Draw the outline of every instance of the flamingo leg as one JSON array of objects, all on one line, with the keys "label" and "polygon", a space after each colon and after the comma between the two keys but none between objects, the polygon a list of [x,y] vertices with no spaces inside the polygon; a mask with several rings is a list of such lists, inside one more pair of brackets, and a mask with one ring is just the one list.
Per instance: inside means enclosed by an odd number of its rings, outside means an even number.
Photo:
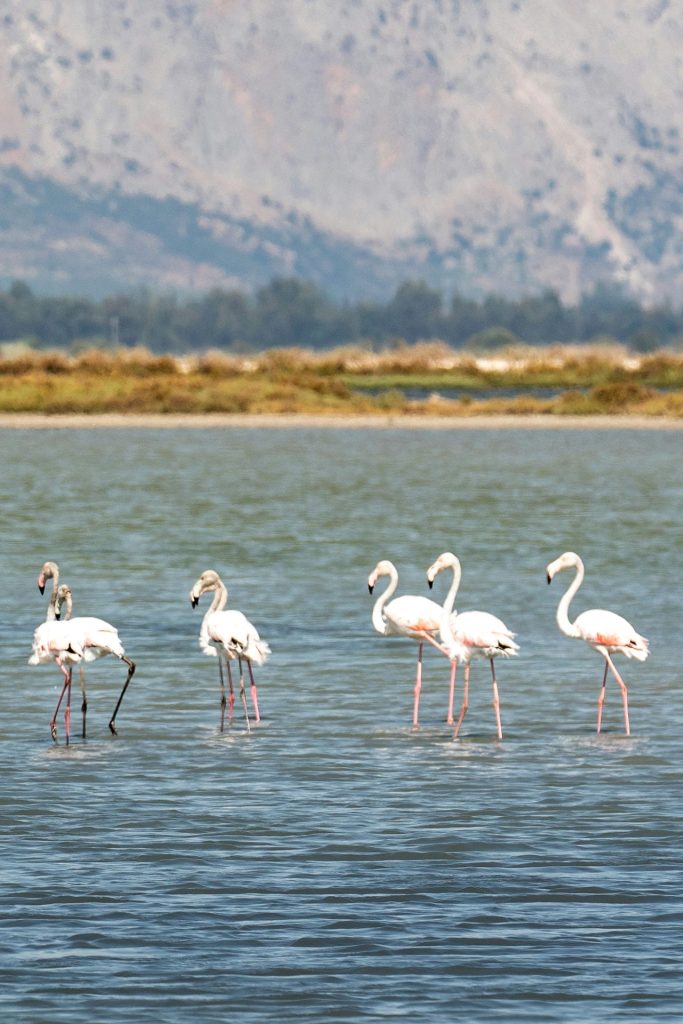
[{"label": "flamingo leg", "polygon": [[446,647],[436,641],[436,639],[426,632],[422,634],[422,638],[430,643],[438,650],[443,654],[450,659],[450,655]]},{"label": "flamingo leg", "polygon": [[130,681],[135,671],[136,667],[135,663],[130,659],[123,655],[120,659],[128,665],[128,674],[118,699],[112,716],[109,722],[109,729],[113,735],[118,735],[115,726],[115,719]]},{"label": "flamingo leg", "polygon": [[229,689],[228,720],[228,724],[230,725],[232,721],[235,699],[234,690],[230,660],[226,657],[226,665],[228,677]]},{"label": "flamingo leg", "polygon": [[599,696],[598,701],[597,728],[597,734],[600,734],[604,702],[605,702],[606,687],[606,683],[608,668],[608,664],[606,659],[604,673]]},{"label": "flamingo leg", "polygon": [[260,722],[260,715],[258,701],[258,695],[252,668],[251,662],[247,661],[250,678],[250,688],[252,703],[254,708],[256,724]]},{"label": "flamingo leg", "polygon": [[71,705],[71,685],[72,669],[70,668],[68,673],[67,692],[67,698],[64,716],[65,724],[65,742],[68,747],[70,741],[70,727]]},{"label": "flamingo leg", "polygon": [[240,698],[244,709],[247,731],[250,732],[250,725],[244,683],[243,665],[242,658],[238,658],[240,674]]},{"label": "flamingo leg", "polygon": [[606,660],[619,686],[621,691],[624,714],[625,730],[626,736],[630,736],[630,728],[628,706],[628,693],[627,686],[618,672],[612,660],[607,653],[605,654]]},{"label": "flamingo leg", "polygon": [[460,712],[459,717],[454,730],[453,739],[457,738],[463,721],[468,708],[469,680],[470,666],[469,662],[466,662],[464,670],[464,678],[463,701]]},{"label": "flamingo leg", "polygon": [[418,655],[416,675],[416,681],[414,689],[413,720],[413,727],[418,728],[419,703],[422,684],[422,655],[423,643],[421,639],[418,642]]},{"label": "flamingo leg", "polygon": [[492,657],[490,660],[492,675],[493,699],[493,705],[496,719],[497,731],[497,735],[499,740],[503,739],[500,711],[500,704],[497,684],[495,672],[494,660]]},{"label": "flamingo leg", "polygon": [[54,713],[50,722],[50,734],[56,743],[57,733],[57,717],[63,696],[67,691],[69,684],[69,678],[71,674],[71,670],[61,663],[58,657],[55,660],[63,677],[65,677],[65,684],[61,687],[61,691]]},{"label": "flamingo leg", "polygon": [[219,673],[220,679],[221,701],[220,729],[221,733],[224,731],[224,724],[226,701],[226,697],[223,672],[222,664],[222,660],[219,653],[218,660]]},{"label": "flamingo leg", "polygon": [[455,688],[457,665],[457,659],[451,659],[451,668],[449,694],[449,699],[447,717],[446,721],[448,725],[453,725],[454,719],[453,709],[454,705]]},{"label": "flamingo leg", "polygon": [[82,696],[82,703],[81,707],[82,715],[82,738],[86,739],[86,717],[88,704],[87,701],[85,683],[85,672],[82,664],[78,667],[80,668],[79,677]]}]

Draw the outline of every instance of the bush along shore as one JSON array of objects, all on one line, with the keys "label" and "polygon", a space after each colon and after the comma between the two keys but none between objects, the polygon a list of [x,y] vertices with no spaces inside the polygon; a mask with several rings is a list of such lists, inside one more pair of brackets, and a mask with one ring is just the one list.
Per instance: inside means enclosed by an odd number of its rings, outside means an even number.
[{"label": "bush along shore", "polygon": [[144,349],[92,350],[73,355],[56,352],[25,352],[0,358],[0,413],[83,414],[307,414],[338,416],[394,414],[407,416],[548,415],[615,415],[683,418],[683,355],[669,350],[641,355],[615,345],[512,347],[484,357],[453,350],[441,342],[423,342],[376,352],[354,346],[321,352],[301,349],[277,349],[243,356],[212,352],[188,356],[155,355]]}]

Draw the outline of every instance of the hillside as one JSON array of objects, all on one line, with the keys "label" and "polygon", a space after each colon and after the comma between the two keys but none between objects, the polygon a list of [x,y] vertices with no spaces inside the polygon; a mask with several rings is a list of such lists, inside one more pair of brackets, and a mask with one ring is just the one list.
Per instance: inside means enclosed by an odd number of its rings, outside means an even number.
[{"label": "hillside", "polygon": [[119,0],[114,4],[4,0],[0,58],[0,282],[20,277],[46,290],[102,292],[138,285],[195,290],[259,284],[276,274],[306,275],[337,296],[385,296],[405,276],[423,277],[432,285],[478,294],[494,289],[514,295],[550,286],[571,302],[599,277],[621,281],[642,300],[677,297],[683,282],[681,139],[680,127],[682,16],[668,0],[604,0],[603,4],[534,0],[332,2],[258,0],[254,3]]}]

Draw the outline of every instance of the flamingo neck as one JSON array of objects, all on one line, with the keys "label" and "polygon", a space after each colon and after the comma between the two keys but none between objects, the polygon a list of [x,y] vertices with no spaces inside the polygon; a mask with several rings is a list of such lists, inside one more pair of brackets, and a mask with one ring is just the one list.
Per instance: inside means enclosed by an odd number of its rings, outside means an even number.
[{"label": "flamingo neck", "polygon": [[558,604],[556,619],[559,628],[561,632],[570,637],[577,637],[580,635],[578,630],[574,624],[569,620],[569,605],[582,583],[584,578],[584,567],[581,560],[577,558],[576,567],[576,575]]},{"label": "flamingo neck", "polygon": [[46,618],[47,621],[52,621],[56,620],[57,616],[57,594],[54,588],[49,601]]},{"label": "flamingo neck", "polygon": [[373,626],[378,633],[385,635],[387,631],[387,625],[383,613],[384,606],[395,591],[398,584],[398,573],[395,568],[390,574],[390,580],[388,585],[384,591],[379,595],[374,605],[372,615],[372,620]]},{"label": "flamingo neck", "polygon": [[456,557],[451,566],[453,573],[453,578],[450,587],[443,604],[440,630],[442,639],[448,647],[454,647],[456,643],[452,630],[451,619],[457,593],[461,580],[462,575],[460,562]]},{"label": "flamingo neck", "polygon": [[228,594],[227,589],[220,579],[216,584],[214,590],[214,596],[210,607],[207,613],[207,615],[223,610],[227,602]]}]

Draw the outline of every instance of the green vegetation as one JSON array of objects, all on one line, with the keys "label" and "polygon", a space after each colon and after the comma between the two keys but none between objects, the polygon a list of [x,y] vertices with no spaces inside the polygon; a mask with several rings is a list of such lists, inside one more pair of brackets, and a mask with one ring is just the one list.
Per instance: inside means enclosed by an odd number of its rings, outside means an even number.
[{"label": "green vegetation", "polygon": [[442,416],[492,414],[633,414],[683,417],[683,355],[662,352],[638,357],[616,346],[513,348],[497,354],[495,358],[456,352],[442,343],[407,345],[381,354],[353,346],[324,352],[282,348],[247,357],[214,352],[180,357],[153,354],[141,348],[122,349],[115,353],[89,349],[77,355],[32,352],[0,358],[0,412],[82,413],[205,413],[394,414]]},{"label": "green vegetation", "polygon": [[134,347],[141,345],[155,352],[187,353],[215,349],[236,353],[299,346],[323,351],[343,345],[358,344],[377,349],[438,337],[452,348],[482,355],[521,343],[533,346],[610,338],[642,353],[680,345],[683,335],[683,311],[663,305],[645,309],[616,287],[599,285],[574,306],[565,306],[553,291],[514,300],[491,294],[479,300],[465,298],[456,291],[447,301],[442,294],[419,281],[404,282],[387,303],[336,304],[312,283],[296,279],[275,279],[252,295],[238,291],[217,290],[184,300],[143,291],[92,301],[80,298],[36,296],[27,285],[18,281],[0,295],[0,343],[23,341],[36,348]]}]

